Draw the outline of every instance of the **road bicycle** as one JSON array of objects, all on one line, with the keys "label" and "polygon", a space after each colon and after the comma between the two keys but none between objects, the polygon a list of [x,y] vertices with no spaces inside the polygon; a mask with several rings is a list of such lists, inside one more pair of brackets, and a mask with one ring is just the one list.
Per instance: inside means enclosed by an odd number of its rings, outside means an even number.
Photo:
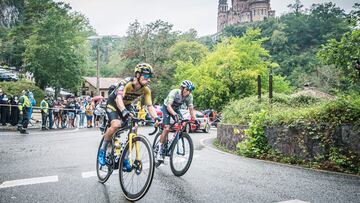
[{"label": "road bicycle", "polygon": [[[99,182],[104,183],[108,180],[113,171],[118,169],[121,188],[126,198],[131,201],[137,201],[143,197],[149,189],[153,179],[155,165],[154,156],[150,143],[146,137],[136,133],[135,127],[141,120],[130,116],[117,131],[113,134],[111,142],[107,146],[105,159],[107,163],[103,166],[101,166],[97,158],[96,165],[96,169]],[[127,137],[125,141],[120,140],[122,134],[125,134],[125,131],[128,131]],[[129,160],[130,168],[124,167],[124,161],[125,159]],[[104,140],[104,136],[100,143],[97,156]],[[107,126],[106,125],[104,132],[106,131]]]},{"label": "road bicycle", "polygon": [[[170,161],[170,166],[172,173],[176,176],[181,176],[185,174],[188,170],[191,164],[193,157],[194,149],[193,142],[189,134],[185,132],[187,124],[191,121],[183,119],[170,125],[170,129],[174,130],[172,137],[170,134],[166,137],[166,141],[163,145],[165,157],[169,157]],[[153,132],[148,135],[152,135],[159,131],[156,135],[154,139],[153,145],[154,157],[158,157],[160,136],[163,130],[164,125],[160,123],[159,127],[155,128],[154,132]],[[160,161],[155,158],[155,166],[158,167],[163,163]],[[169,135],[172,138],[168,139]]]}]

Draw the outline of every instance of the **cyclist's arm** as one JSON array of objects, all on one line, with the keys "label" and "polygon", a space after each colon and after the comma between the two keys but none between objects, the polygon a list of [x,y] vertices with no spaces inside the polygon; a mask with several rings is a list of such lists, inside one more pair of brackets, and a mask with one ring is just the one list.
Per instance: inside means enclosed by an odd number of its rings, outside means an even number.
[{"label": "cyclist's arm", "polygon": [[116,104],[120,111],[122,111],[126,108],[125,107],[123,100],[123,96],[120,94],[118,94],[115,100],[116,102]]},{"label": "cyclist's arm", "polygon": [[123,95],[125,95],[127,90],[125,90],[129,87],[126,85],[120,85],[117,90],[116,95],[117,95],[115,99],[116,104],[120,111],[122,111],[126,108],[123,100]]},{"label": "cyclist's arm", "polygon": [[193,96],[194,95],[190,94],[187,101],[187,105],[189,109],[190,114],[193,121],[194,120],[195,122],[196,118],[195,113],[193,105]]},{"label": "cyclist's arm", "polygon": [[189,106],[189,111],[192,119],[195,121],[196,119],[194,108],[191,106],[190,108]]},{"label": "cyclist's arm", "polygon": [[157,115],[154,107],[152,106],[154,105],[150,105],[149,107],[148,105],[148,111],[150,115],[152,118],[153,119],[155,120],[158,116]]},{"label": "cyclist's arm", "polygon": [[172,103],[173,104],[176,93],[176,89],[175,89],[171,91],[170,92],[164,104],[166,107],[169,113],[173,116],[177,114],[172,107]]},{"label": "cyclist's arm", "polygon": [[173,116],[177,114],[174,110],[171,105],[172,105],[172,103],[167,105],[166,105],[168,112]]},{"label": "cyclist's arm", "polygon": [[154,118],[154,121],[158,117],[154,108],[152,104],[151,94],[151,90],[147,87],[145,87],[143,92],[144,96],[145,104],[147,105],[149,113],[153,120]]}]

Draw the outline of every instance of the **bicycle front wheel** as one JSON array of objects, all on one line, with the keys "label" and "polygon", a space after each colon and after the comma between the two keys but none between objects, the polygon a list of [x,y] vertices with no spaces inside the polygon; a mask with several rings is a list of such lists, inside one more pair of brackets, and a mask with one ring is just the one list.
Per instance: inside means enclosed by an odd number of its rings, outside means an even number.
[{"label": "bicycle front wheel", "polygon": [[[151,146],[149,142],[143,135],[138,135],[132,139],[132,143],[131,152],[129,149],[129,141],[126,145],[120,159],[119,166],[119,174],[120,184],[123,192],[126,198],[131,201],[136,201],[142,198],[146,193],[150,187],[153,179],[154,171],[154,157]],[[130,161],[133,165],[128,165]]]},{"label": "bicycle front wheel", "polygon": [[179,139],[173,141],[172,147],[170,153],[170,166],[172,171],[175,176],[181,176],[185,174],[189,168],[191,164],[193,156],[194,150],[193,143],[191,138],[188,133],[182,132],[179,137]]},{"label": "bicycle front wheel", "polygon": [[160,140],[160,136],[162,132],[163,131],[159,131],[156,135],[154,139],[153,144],[152,146],[154,155],[155,165],[156,168],[160,166],[161,162],[160,163],[157,159],[159,151],[159,146],[158,148]]},{"label": "bicycle front wheel", "polygon": [[101,140],[100,145],[99,143],[98,151],[96,159],[96,169],[98,180],[101,183],[105,183],[109,178],[113,171],[113,153],[112,151],[113,147],[113,143],[112,142],[108,144],[106,151],[105,160],[106,158],[106,163],[104,166],[100,165],[98,158],[100,149],[104,140],[104,136]]}]

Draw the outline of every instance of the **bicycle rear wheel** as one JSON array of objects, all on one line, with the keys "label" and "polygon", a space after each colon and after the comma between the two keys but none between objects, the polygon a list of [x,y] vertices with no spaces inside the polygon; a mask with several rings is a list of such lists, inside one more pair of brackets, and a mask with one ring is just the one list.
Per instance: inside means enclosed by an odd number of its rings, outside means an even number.
[{"label": "bicycle rear wheel", "polygon": [[[153,179],[154,171],[154,157],[151,146],[149,142],[143,135],[138,135],[131,140],[133,144],[131,154],[131,158],[129,151],[129,142],[127,142],[119,162],[119,174],[120,184],[123,192],[126,198],[131,201],[136,201],[142,198],[146,193],[150,187]],[[124,169],[124,159],[131,159],[133,164],[130,170],[126,170],[126,166]],[[138,152],[139,160],[136,160],[136,151],[135,142],[138,146]]]},{"label": "bicycle rear wheel", "polygon": [[106,156],[105,154],[106,160],[106,165],[102,166],[100,164],[98,160],[99,152],[100,149],[104,140],[104,137],[103,137],[98,148],[98,151],[96,159],[96,169],[98,180],[101,183],[105,183],[109,178],[113,171],[113,153],[112,151],[113,147],[113,143],[111,141],[108,145],[106,151]]},{"label": "bicycle rear wheel", "polygon": [[180,135],[178,140],[174,140],[172,146],[170,153],[170,167],[172,171],[175,176],[181,176],[185,174],[189,168],[191,164],[193,156],[194,150],[193,143],[191,138],[188,133],[182,132]]}]

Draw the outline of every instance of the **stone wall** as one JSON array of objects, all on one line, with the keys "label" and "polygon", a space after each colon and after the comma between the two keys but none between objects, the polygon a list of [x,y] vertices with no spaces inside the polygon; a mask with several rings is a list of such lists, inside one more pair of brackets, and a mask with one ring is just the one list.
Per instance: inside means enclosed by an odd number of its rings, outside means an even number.
[{"label": "stone wall", "polygon": [[[325,137],[330,140],[332,146],[342,147],[344,146],[359,154],[360,155],[360,126],[345,125],[334,128],[326,125],[319,126],[312,126],[310,130],[308,126],[286,126],[266,127],[266,135],[270,146],[284,154],[299,157],[305,159],[312,159],[318,155],[328,153],[330,145],[324,145],[322,139]],[[245,126],[229,125],[219,124],[218,126],[217,137],[221,145],[230,150],[236,150],[236,145],[245,138],[244,131],[247,127]],[[321,136],[317,133],[315,132],[321,132]]]},{"label": "stone wall", "polygon": [[245,138],[244,135],[245,135],[244,130],[247,129],[247,126],[229,125],[223,124],[219,124],[217,130],[217,140],[218,138],[220,144],[228,149],[233,151],[236,150],[236,144],[240,142]]},{"label": "stone wall", "polygon": [[[305,159],[312,159],[318,155],[323,154],[328,154],[331,146],[340,147],[346,147],[359,154],[360,156],[360,131],[359,127],[348,125],[341,126],[333,128],[333,127],[326,125],[322,125],[320,126],[312,126],[309,130],[309,127],[305,126],[294,126],[290,127],[286,126],[268,127],[266,129],[266,135],[268,139],[268,142],[273,148],[278,150],[282,153],[287,155],[299,157]],[[329,140],[325,141],[323,140],[324,138]]]}]

